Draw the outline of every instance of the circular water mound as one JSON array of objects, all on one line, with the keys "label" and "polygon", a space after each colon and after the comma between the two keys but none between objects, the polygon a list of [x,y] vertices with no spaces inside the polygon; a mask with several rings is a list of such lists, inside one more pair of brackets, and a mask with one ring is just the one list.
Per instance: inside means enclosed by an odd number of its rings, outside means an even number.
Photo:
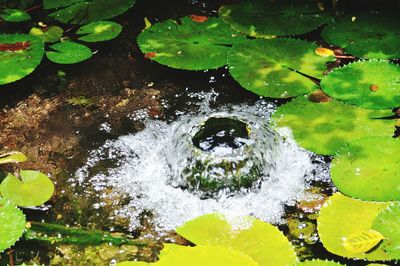
[{"label": "circular water mound", "polygon": [[273,166],[274,157],[279,156],[279,146],[282,141],[277,134],[267,127],[266,122],[260,123],[260,118],[244,113],[233,114],[222,112],[203,116],[195,122],[189,117],[177,123],[171,144],[166,147],[165,151],[170,173],[168,183],[177,188],[186,189],[202,198],[219,198],[232,196],[238,193],[244,193],[257,190],[262,186],[262,181],[269,177]]},{"label": "circular water mound", "polygon": [[[223,107],[217,109],[201,108],[197,113],[182,115],[175,121],[170,123],[151,120],[145,121],[146,127],[143,131],[107,142],[101,147],[93,151],[86,165],[76,172],[76,180],[82,185],[91,185],[101,195],[103,190],[109,193],[110,188],[116,193],[130,195],[130,202],[122,206],[115,206],[115,219],[122,217],[129,218],[131,229],[139,228],[144,217],[150,217],[155,230],[164,231],[173,229],[187,221],[208,213],[218,212],[228,216],[241,216],[250,215],[272,223],[281,223],[286,205],[292,205],[304,196],[304,192],[308,185],[307,180],[313,179],[315,171],[320,173],[311,162],[310,155],[295,144],[291,136],[268,129],[268,118],[274,107],[264,102],[260,102],[253,106],[242,105]],[[257,171],[255,178],[246,185],[232,188],[230,182],[222,188],[209,190],[196,188],[196,183],[191,183],[192,166],[201,163],[201,174],[212,176],[219,176],[217,164],[224,161],[231,162],[245,161],[244,166],[235,166],[243,173]],[[117,160],[117,167],[93,175],[93,170],[104,161]],[[212,162],[204,163],[203,159],[213,157]],[[108,200],[103,201],[96,205],[103,206]],[[212,165],[211,170],[203,165]]]}]

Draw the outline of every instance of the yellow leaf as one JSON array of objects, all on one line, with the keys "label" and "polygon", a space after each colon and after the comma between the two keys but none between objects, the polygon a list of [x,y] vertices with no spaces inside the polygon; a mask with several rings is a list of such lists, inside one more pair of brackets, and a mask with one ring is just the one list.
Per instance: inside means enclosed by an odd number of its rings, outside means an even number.
[{"label": "yellow leaf", "polygon": [[152,26],[152,25],[148,18],[146,17],[144,18],[145,28],[143,29],[147,29]]},{"label": "yellow leaf", "polygon": [[324,57],[335,56],[334,52],[331,50],[327,48],[319,47],[315,50],[315,54],[320,55],[318,56]]},{"label": "yellow leaf", "polygon": [[357,232],[348,236],[343,239],[343,245],[345,249],[353,253],[365,253],[369,251],[375,247],[380,241],[384,239],[384,237],[380,232],[370,229],[369,230]]}]

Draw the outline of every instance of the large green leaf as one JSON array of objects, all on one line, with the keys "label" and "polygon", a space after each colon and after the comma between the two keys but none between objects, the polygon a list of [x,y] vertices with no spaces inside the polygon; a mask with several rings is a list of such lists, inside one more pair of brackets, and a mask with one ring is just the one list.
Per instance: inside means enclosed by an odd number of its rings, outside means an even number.
[{"label": "large green leaf", "polygon": [[378,201],[400,200],[400,158],[397,153],[400,151],[400,140],[393,138],[389,137],[368,137],[353,141],[346,145],[338,151],[338,156],[332,161],[331,170],[332,180],[342,193],[365,200]]},{"label": "large green leaf", "polygon": [[13,35],[0,35],[0,85],[9,83],[20,79],[31,73],[40,63],[42,59],[44,51],[44,44],[40,39],[34,36],[23,34],[15,34]]},{"label": "large green leaf", "polygon": [[400,106],[400,66],[385,61],[371,60],[369,61],[359,61],[334,70],[321,81],[321,87],[328,95],[338,100],[351,104],[370,109],[387,109]]},{"label": "large green leaf", "polygon": [[301,0],[286,0],[274,1],[252,0],[246,0],[238,4],[232,5],[222,6],[219,11],[220,17],[235,29],[251,36],[262,37],[268,37],[276,35],[282,35],[302,34],[314,30],[319,26],[326,23],[332,19],[331,13],[327,11],[321,11],[318,7],[317,3],[313,1]]},{"label": "large green leaf", "polygon": [[1,18],[6,21],[11,22],[21,22],[26,21],[31,19],[31,17],[28,13],[23,10],[17,9],[6,9],[2,11],[0,11],[0,18]]},{"label": "large green leaf", "polygon": [[389,116],[393,113],[388,111],[374,110],[368,110],[361,108],[350,106],[334,100],[324,103],[314,103],[310,101],[305,97],[300,96],[288,103],[278,108],[276,112],[273,114],[272,119],[278,127],[289,127],[293,132],[295,140],[303,147],[319,154],[332,155],[344,144],[353,139],[369,136],[393,136],[395,122],[393,120],[379,119],[374,119]]},{"label": "large green leaf", "polygon": [[157,62],[174,68],[192,70],[197,70],[214,69],[226,65],[227,52],[232,44],[242,41],[245,38],[235,32],[220,19],[211,17],[203,22],[197,22],[189,17],[184,17],[178,22],[173,20],[169,20],[156,24],[145,30],[139,35],[137,40],[140,48],[146,56]]},{"label": "large green leaf", "polygon": [[21,170],[20,172],[21,180],[14,175],[10,174],[4,179],[0,185],[0,192],[5,198],[9,199],[17,205],[25,207],[36,206],[41,205],[51,198],[53,194],[54,190],[54,185],[52,181],[44,174],[36,171],[26,170]]},{"label": "large green leaf", "polygon": [[385,238],[382,243],[381,248],[385,250],[388,255],[393,259],[399,260],[400,258],[400,202],[395,202],[390,204],[387,208],[381,211],[375,219],[373,223],[373,228],[383,234]]},{"label": "large green leaf", "polygon": [[323,39],[329,43],[345,48],[347,52],[359,57],[368,58],[385,59],[400,58],[400,28],[398,22],[398,14],[393,15],[381,13],[364,12],[362,13],[358,13],[350,14],[336,20],[325,27],[322,32]]},{"label": "large green leaf", "polygon": [[21,210],[19,209],[8,200],[4,198],[0,198],[0,252],[1,252],[14,244],[22,235],[25,228],[25,217]]},{"label": "large green leaf", "polygon": [[49,47],[56,51],[47,51],[46,54],[49,60],[55,63],[60,64],[73,64],[81,62],[86,60],[92,57],[91,49],[84,45],[75,42],[71,42],[62,42],[54,44]]},{"label": "large green leaf", "polygon": [[383,249],[379,246],[367,253],[354,253],[345,248],[344,241],[347,237],[352,236],[354,233],[366,231],[372,229],[372,225],[375,218],[381,210],[387,207],[388,203],[367,202],[347,197],[340,193],[336,193],[324,204],[320,211],[320,214],[318,220],[318,230],[321,241],[326,249],[330,252],[337,255],[350,258],[366,259],[371,260],[388,260],[390,259]]},{"label": "large green leaf", "polygon": [[79,40],[87,42],[96,42],[107,41],[115,38],[120,34],[122,30],[122,26],[120,24],[110,21],[96,21],[98,22],[93,22],[83,26],[78,29],[76,33],[79,35],[83,35],[85,36],[79,37]]},{"label": "large green leaf", "polygon": [[333,57],[321,57],[315,54],[316,44],[302,40],[292,39],[273,39],[271,40],[249,40],[233,46],[229,53],[228,62],[229,70],[232,76],[245,88],[259,95],[277,98],[284,98],[296,96],[310,92],[316,88],[316,84],[310,79],[296,72],[299,72],[321,79],[325,70],[326,72],[326,63],[333,60]]},{"label": "large green leaf", "polygon": [[96,21],[107,19],[114,17],[123,13],[129,9],[135,4],[136,0],[65,0],[44,0],[44,9],[56,9],[58,10],[50,14],[50,16],[59,21],[64,23],[77,24],[84,24]]},{"label": "large green leaf", "polygon": [[272,266],[287,265],[295,263],[297,259],[293,248],[284,235],[275,227],[270,224],[250,217],[238,218],[230,220],[219,214],[209,214],[197,218],[188,222],[182,226],[176,229],[177,233],[189,240],[197,245],[204,245],[221,246],[241,252],[249,256],[261,266],[271,265]]}]

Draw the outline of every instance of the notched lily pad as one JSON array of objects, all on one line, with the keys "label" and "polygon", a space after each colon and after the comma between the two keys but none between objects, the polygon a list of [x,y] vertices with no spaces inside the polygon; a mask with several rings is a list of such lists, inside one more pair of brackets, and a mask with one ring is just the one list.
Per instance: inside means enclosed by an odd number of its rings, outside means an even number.
[{"label": "notched lily pad", "polygon": [[13,245],[23,234],[25,227],[25,216],[20,209],[19,209],[13,204],[9,200],[0,197],[0,252],[1,252]]},{"label": "notched lily pad", "polygon": [[393,120],[381,119],[375,119],[392,115],[391,111],[375,110],[368,110],[361,108],[344,104],[334,100],[323,103],[313,103],[306,97],[301,96],[278,108],[276,112],[272,115],[272,121],[279,127],[288,127],[293,131],[294,138],[299,145],[318,154],[330,155],[334,155],[342,145],[353,139],[369,136],[393,136],[395,122]]},{"label": "notched lily pad", "polygon": [[3,196],[4,197],[11,200],[14,203],[19,206],[28,207],[41,205],[51,198],[53,194],[54,190],[54,185],[52,181],[44,174],[36,171],[26,170],[21,170],[20,173],[21,179],[11,174],[10,174],[4,179],[0,185],[0,191]]},{"label": "notched lily pad", "polygon": [[321,81],[321,88],[330,96],[346,103],[370,109],[387,109],[396,107],[400,105],[400,66],[385,61],[373,60],[367,61],[359,61],[334,70]]},{"label": "notched lily pad", "polygon": [[321,35],[326,42],[345,48],[346,52],[356,56],[369,59],[373,58],[380,59],[391,59],[400,58],[400,28],[398,22],[398,13],[391,14],[380,12],[359,12],[357,13],[349,14],[330,23],[324,28]]},{"label": "notched lily pad", "polygon": [[334,57],[323,58],[315,54],[316,44],[307,41],[294,39],[274,39],[272,40],[248,40],[239,44],[235,44],[229,52],[228,61],[229,70],[232,76],[245,88],[259,95],[276,98],[286,98],[308,93],[315,89],[317,86],[311,79],[300,74],[301,73],[317,78],[322,78],[323,74],[326,69],[325,63],[334,60]]},{"label": "notched lily pad", "polygon": [[220,17],[238,31],[243,32],[251,36],[260,37],[272,37],[276,35],[284,36],[309,32],[315,29],[319,26],[326,23],[332,19],[332,14],[326,8],[323,12],[315,1],[295,0],[271,1],[255,0],[246,0],[238,4],[222,6],[219,11]]},{"label": "notched lily pad", "polygon": [[46,51],[46,54],[49,60],[55,63],[60,64],[73,64],[81,62],[86,60],[92,57],[92,51],[87,46],[74,42],[60,42],[50,46],[51,50],[52,49],[56,51]]},{"label": "notched lily pad", "polygon": [[334,183],[342,193],[359,199],[374,201],[381,201],[400,200],[400,160],[398,153],[400,150],[400,140],[388,136],[386,137],[368,137],[352,141],[341,148],[332,162],[331,167],[331,175]]},{"label": "notched lily pad", "polygon": [[45,29],[34,27],[30,30],[29,34],[39,37],[43,42],[47,43],[51,43],[58,42],[62,37],[64,33],[64,31],[61,27],[57,26],[52,26]]},{"label": "notched lily pad", "polygon": [[63,23],[70,24],[84,24],[92,22],[111,18],[119,15],[125,12],[129,9],[135,4],[136,0],[112,0],[114,1],[106,0],[44,0],[44,9],[58,9],[54,12],[49,15],[49,16]]},{"label": "notched lily pad", "polygon": [[19,80],[33,72],[35,68],[39,65],[42,59],[44,51],[44,43],[37,37],[25,34],[16,34],[10,35],[4,34],[6,35],[0,35],[0,85],[10,83]]},{"label": "notched lily pad", "polygon": [[375,219],[372,227],[376,230],[383,234],[385,238],[382,243],[382,249],[384,249],[389,256],[393,259],[400,260],[400,222],[399,224],[400,218],[400,202],[393,202],[385,209],[381,211]]},{"label": "notched lily pad", "polygon": [[246,38],[234,31],[220,19],[211,17],[201,23],[193,21],[190,17],[184,17],[178,22],[173,20],[169,20],[159,23],[157,23],[146,29],[138,36],[137,41],[141,50],[145,55],[145,57],[160,63],[177,69],[196,70],[215,69],[226,65],[227,52],[233,44],[243,41]]},{"label": "notched lily pad", "polygon": [[27,21],[31,19],[31,17],[28,13],[23,10],[17,9],[6,9],[2,11],[0,11],[0,18],[8,22],[20,22]]},{"label": "notched lily pad", "polygon": [[111,40],[115,38],[120,34],[122,30],[122,26],[120,24],[110,21],[96,21],[98,22],[93,22],[83,26],[78,29],[76,33],[79,35],[85,35],[83,36],[78,38],[79,40],[87,42],[98,42]]},{"label": "notched lily pad", "polygon": [[343,239],[350,236],[358,232],[364,232],[372,229],[372,225],[375,218],[381,210],[385,209],[388,205],[388,203],[367,202],[347,197],[340,193],[336,193],[330,197],[330,198],[321,209],[318,221],[318,230],[321,242],[328,251],[334,254],[345,257],[352,258],[374,260],[391,260],[380,245],[366,253],[355,253],[347,249],[344,244]]}]

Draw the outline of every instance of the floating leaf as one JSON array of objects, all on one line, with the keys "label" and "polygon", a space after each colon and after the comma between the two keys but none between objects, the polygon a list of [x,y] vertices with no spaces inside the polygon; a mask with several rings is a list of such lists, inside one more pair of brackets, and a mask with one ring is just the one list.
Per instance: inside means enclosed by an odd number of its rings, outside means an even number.
[{"label": "floating leaf", "polygon": [[229,221],[224,216],[217,214],[209,214],[197,218],[186,223],[182,226],[176,229],[177,233],[189,240],[197,245],[204,245],[221,246],[241,252],[249,256],[261,266],[268,265],[272,265],[276,266],[283,265],[289,265],[296,262],[296,256],[293,248],[284,235],[275,227],[270,224],[261,221],[250,217],[238,218]]},{"label": "floating leaf", "polygon": [[289,0],[277,1],[247,0],[238,4],[232,5],[222,6],[219,11],[219,15],[223,20],[231,25],[235,29],[251,36],[260,37],[270,37],[276,35],[280,36],[305,33],[315,29],[319,26],[326,23],[332,19],[331,13],[327,11],[321,11],[318,7],[317,3],[310,1]]},{"label": "floating leaf", "polygon": [[120,34],[122,30],[122,26],[120,24],[110,21],[97,21],[80,27],[76,33],[79,35],[85,35],[81,37],[80,36],[79,40],[87,42],[98,42],[111,40],[115,38]]},{"label": "floating leaf", "polygon": [[315,260],[307,260],[302,262],[298,262],[295,266],[337,266],[344,265],[333,261],[323,260],[313,259]]},{"label": "floating leaf", "polygon": [[356,56],[366,58],[387,59],[400,58],[400,28],[398,22],[398,14],[391,14],[367,12],[361,12],[363,13],[350,14],[336,20],[325,27],[322,32],[323,39],[329,43],[345,48],[347,53],[350,53]]},{"label": "floating leaf", "polygon": [[50,46],[51,49],[55,50],[55,52],[51,51],[47,51],[46,54],[49,60],[55,63],[62,64],[73,64],[81,62],[86,60],[92,57],[92,53],[90,49],[86,46],[78,43],[72,42],[60,42]]},{"label": "floating leaf", "polygon": [[369,61],[359,61],[334,70],[321,81],[321,87],[329,96],[347,103],[370,109],[389,109],[400,105],[400,66],[385,61],[371,60]]},{"label": "floating leaf", "polygon": [[368,229],[368,230],[357,232],[350,235],[344,238],[343,239],[343,245],[345,249],[353,253],[365,253],[371,250],[372,249],[384,239],[383,235],[379,232],[371,229]]},{"label": "floating leaf", "polygon": [[0,198],[0,252],[1,252],[13,245],[22,235],[25,228],[25,221],[26,223],[25,217],[21,210],[19,209],[9,201],[4,198]]},{"label": "floating leaf", "polygon": [[314,51],[317,47],[315,43],[294,39],[274,39],[272,40],[249,40],[233,46],[228,57],[228,64],[231,75],[245,88],[259,95],[277,98],[284,98],[296,96],[310,92],[316,88],[316,84],[310,79],[297,72],[321,79],[326,68],[324,64],[335,59],[333,57],[323,58],[315,54]]},{"label": "floating leaf", "polygon": [[48,43],[58,42],[62,37],[64,33],[64,31],[61,27],[57,26],[51,26],[45,30],[40,28],[34,27],[30,30],[29,34],[39,37],[43,42]]},{"label": "floating leaf", "polygon": [[280,127],[289,127],[293,132],[295,140],[303,147],[319,154],[332,155],[344,144],[353,139],[368,136],[392,136],[394,131],[394,126],[395,122],[393,120],[379,119],[374,118],[390,116],[391,112],[387,111],[371,110],[350,106],[334,100],[324,103],[314,103],[310,101],[305,97],[299,97],[286,104],[279,107],[272,117],[272,120]]},{"label": "floating leaf", "polygon": [[58,9],[54,12],[49,15],[49,16],[61,22],[68,24],[84,24],[92,22],[111,18],[119,15],[125,12],[129,9],[135,4],[136,0],[112,0],[114,1],[106,0],[44,0],[44,9]]},{"label": "floating leaf", "polygon": [[372,228],[382,233],[385,238],[381,244],[381,248],[385,250],[388,255],[393,259],[400,260],[400,222],[399,224],[400,218],[400,202],[392,202],[386,209],[382,210],[374,220]]},{"label": "floating leaf", "polygon": [[40,63],[42,59],[44,51],[44,44],[40,39],[34,36],[23,34],[15,34],[13,35],[0,35],[0,85],[10,83],[20,79],[31,73]]},{"label": "floating leaf", "polygon": [[372,229],[372,223],[379,212],[387,207],[388,203],[367,202],[347,197],[340,193],[336,193],[329,198],[329,200],[321,208],[318,220],[318,230],[321,241],[326,249],[330,252],[337,255],[350,258],[366,259],[371,260],[389,260],[389,257],[380,246],[368,253],[353,253],[346,249],[343,244],[343,239],[350,236],[356,232],[363,232]]},{"label": "floating leaf", "polygon": [[0,11],[0,18],[1,18],[6,21],[11,22],[20,22],[27,21],[31,19],[31,17],[28,13],[23,10],[17,9],[6,9],[2,11]]},{"label": "floating leaf", "polygon": [[152,25],[150,28],[146,29],[139,35],[137,40],[140,48],[144,54],[152,54],[152,57],[147,57],[157,62],[174,68],[192,70],[215,69],[226,65],[227,52],[232,44],[242,41],[244,37],[236,33],[220,19],[211,17],[206,21],[202,23],[195,22],[189,17],[185,17],[180,19],[179,23],[173,20],[169,20]]},{"label": "floating leaf", "polygon": [[27,161],[27,159],[26,155],[20,152],[16,151],[12,151],[4,154],[0,154],[0,164],[15,163],[19,163]]},{"label": "floating leaf", "polygon": [[389,137],[367,137],[353,141],[341,148],[338,152],[338,156],[333,159],[331,166],[331,175],[334,183],[342,193],[347,195],[365,200],[376,201],[381,201],[400,200],[400,157],[397,155],[400,150],[400,140],[393,138]]},{"label": "floating leaf", "polygon": [[315,49],[315,54],[316,54],[322,57],[326,57],[335,56],[335,53],[330,49],[322,47],[319,47]]},{"label": "floating leaf", "polygon": [[21,180],[15,176],[10,174],[4,179],[0,185],[0,191],[4,198],[9,199],[17,205],[25,207],[36,206],[41,205],[51,198],[53,194],[54,190],[54,185],[50,179],[44,174],[36,171],[26,170],[20,170]]}]

